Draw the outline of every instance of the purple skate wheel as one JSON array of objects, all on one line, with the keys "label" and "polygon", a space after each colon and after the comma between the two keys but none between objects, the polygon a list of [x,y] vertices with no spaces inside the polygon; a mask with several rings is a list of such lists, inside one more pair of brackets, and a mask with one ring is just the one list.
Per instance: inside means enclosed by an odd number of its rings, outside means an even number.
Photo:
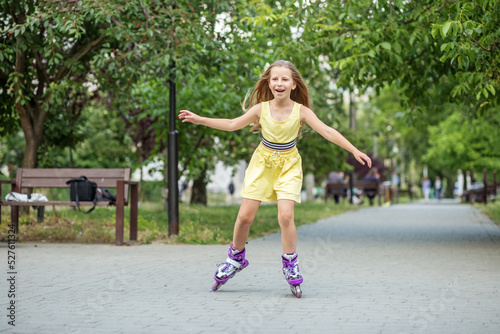
[{"label": "purple skate wheel", "polygon": [[223,283],[215,282],[212,287],[212,291],[217,291],[220,287],[221,285],[222,287]]},{"label": "purple skate wheel", "polygon": [[291,290],[293,295],[297,297],[297,298],[301,298],[302,294],[302,292],[300,286],[300,285],[293,286],[295,285],[290,285]]}]

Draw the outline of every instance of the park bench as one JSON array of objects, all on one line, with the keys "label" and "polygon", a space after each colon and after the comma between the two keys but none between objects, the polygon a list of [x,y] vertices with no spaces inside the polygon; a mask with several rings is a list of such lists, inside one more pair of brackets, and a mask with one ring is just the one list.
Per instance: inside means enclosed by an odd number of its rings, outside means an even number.
[{"label": "park bench", "polygon": [[375,181],[352,181],[352,189],[350,183],[327,183],[325,186],[325,203],[329,197],[333,196],[332,190],[343,190],[343,193],[336,193],[337,195],[345,197],[347,196],[347,189],[351,189],[351,195],[353,189],[356,188],[360,191],[362,196],[364,195],[364,189],[377,189],[376,196],[378,199],[378,205],[381,206],[381,185]]},{"label": "park bench", "polygon": [[463,196],[472,204],[476,202],[483,203],[487,204],[489,198],[495,200],[496,198],[498,186],[497,179],[497,172],[493,170],[493,183],[488,183],[487,173],[487,169],[484,169],[483,174],[483,183],[475,183],[472,188],[465,191]]},{"label": "park bench", "polygon": [[[130,181],[130,168],[99,169],[83,168],[49,168],[45,169],[29,168],[18,168],[15,180],[0,180],[0,184],[11,184],[11,191],[21,193],[22,188],[68,188],[68,200],[69,198],[69,187],[67,181],[81,176],[85,176],[91,181],[95,182],[99,188],[116,188],[116,202],[96,202],[96,206],[107,206],[112,205],[116,206],[116,224],[115,245],[123,245],[124,223],[124,206],[130,205],[130,241],[137,241],[138,193],[138,183]],[[19,230],[18,218],[19,219],[19,206],[35,206],[42,207],[50,205],[57,206],[76,206],[76,202],[72,201],[56,201],[52,200],[40,202],[28,202],[6,201],[0,186],[0,219],[2,206],[11,206],[11,222],[14,226],[17,234]],[[83,202],[79,201],[79,206],[93,206],[95,202]]]}]

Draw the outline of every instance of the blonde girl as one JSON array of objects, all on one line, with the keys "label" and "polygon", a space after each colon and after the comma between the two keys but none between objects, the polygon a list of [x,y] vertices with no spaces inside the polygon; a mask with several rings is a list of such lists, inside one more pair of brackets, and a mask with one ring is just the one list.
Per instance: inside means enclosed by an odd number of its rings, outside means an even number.
[{"label": "blonde girl", "polygon": [[281,231],[283,273],[295,296],[301,297],[300,284],[303,280],[299,270],[296,250],[297,244],[297,232],[294,220],[294,203],[300,203],[300,194],[302,186],[302,161],[296,146],[297,137],[303,123],[307,124],[326,139],[352,153],[357,161],[371,167],[371,160],[366,154],[360,151],[336,130],[323,123],[309,107],[309,96],[307,88],[296,67],[290,61],[280,60],[270,65],[261,77],[249,99],[249,106],[244,114],[233,119],[219,119],[200,116],[188,110],[180,110],[179,117],[183,121],[225,131],[235,131],[252,124],[252,129],[261,129],[262,141],[255,151],[247,168],[241,193],[242,201],[234,226],[233,241],[229,248],[227,261],[219,265],[214,277],[216,282],[213,287],[214,291],[249,264],[245,257],[245,245],[248,238],[250,228],[255,218],[261,202],[277,202],[278,212],[278,221]]}]

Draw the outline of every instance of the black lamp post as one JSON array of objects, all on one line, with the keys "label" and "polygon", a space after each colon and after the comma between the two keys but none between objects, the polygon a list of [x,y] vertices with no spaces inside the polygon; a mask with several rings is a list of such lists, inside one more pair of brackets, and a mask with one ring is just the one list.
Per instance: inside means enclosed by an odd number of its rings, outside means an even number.
[{"label": "black lamp post", "polygon": [[178,235],[179,231],[179,207],[178,168],[178,132],[176,129],[176,97],[175,74],[175,63],[172,62],[169,83],[170,99],[169,121],[168,144],[168,213],[169,225],[168,232],[169,236],[174,235]]}]

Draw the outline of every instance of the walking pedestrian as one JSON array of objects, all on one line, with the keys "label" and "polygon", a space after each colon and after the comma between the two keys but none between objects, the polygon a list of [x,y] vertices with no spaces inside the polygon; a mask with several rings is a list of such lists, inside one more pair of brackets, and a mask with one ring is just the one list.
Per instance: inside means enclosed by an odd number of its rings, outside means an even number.
[{"label": "walking pedestrian", "polygon": [[425,202],[429,201],[431,187],[431,183],[430,179],[426,176],[423,178],[422,185],[422,190],[424,197]]},{"label": "walking pedestrian", "polygon": [[436,176],[434,185],[435,191],[435,198],[438,200],[442,199],[441,198],[442,184],[440,176]]}]

